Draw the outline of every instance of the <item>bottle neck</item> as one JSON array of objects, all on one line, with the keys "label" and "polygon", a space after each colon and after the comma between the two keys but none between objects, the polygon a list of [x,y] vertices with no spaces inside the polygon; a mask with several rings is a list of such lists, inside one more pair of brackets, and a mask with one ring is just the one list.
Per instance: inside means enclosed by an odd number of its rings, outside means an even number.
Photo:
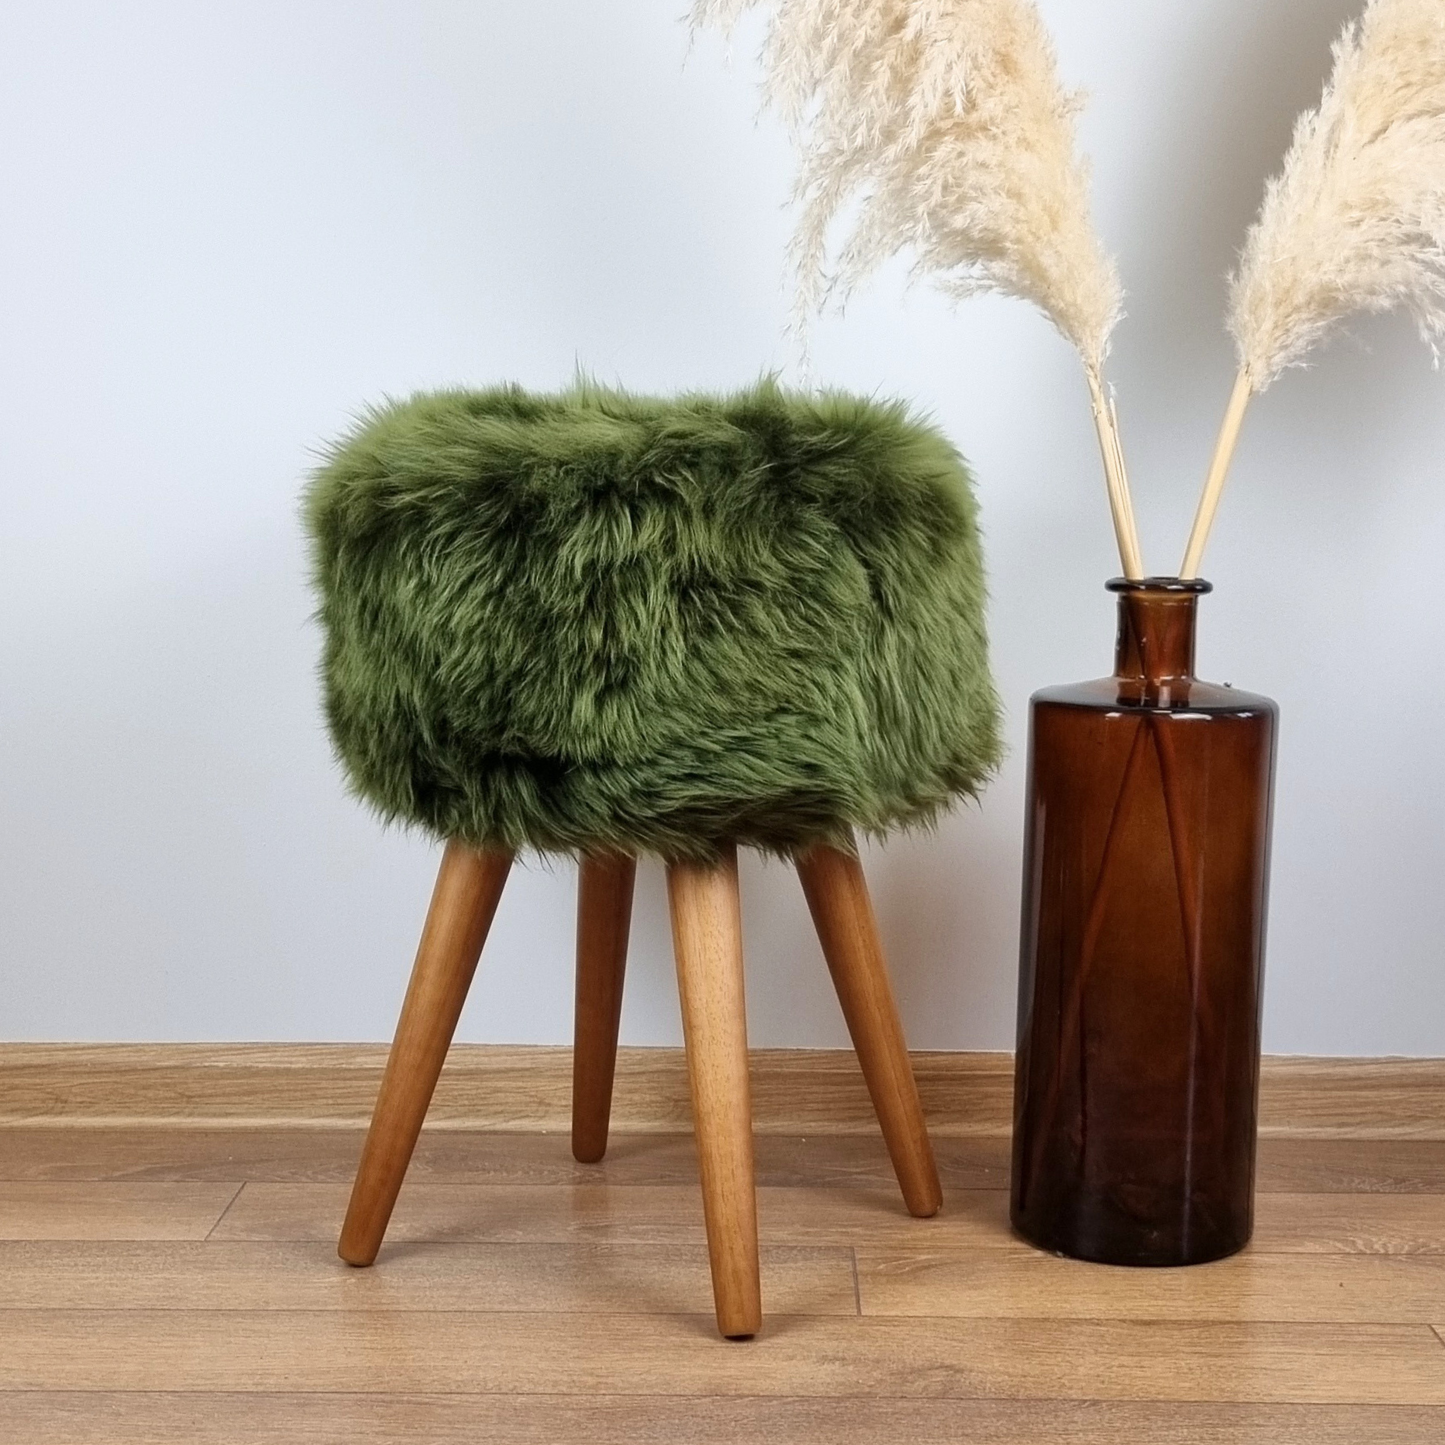
[{"label": "bottle neck", "polygon": [[1169,706],[1172,701],[1186,701],[1194,675],[1196,609],[1199,595],[1209,590],[1209,584],[1152,578],[1139,582],[1119,582],[1108,584],[1118,595],[1118,625],[1115,666],[1122,701],[1153,706]]}]

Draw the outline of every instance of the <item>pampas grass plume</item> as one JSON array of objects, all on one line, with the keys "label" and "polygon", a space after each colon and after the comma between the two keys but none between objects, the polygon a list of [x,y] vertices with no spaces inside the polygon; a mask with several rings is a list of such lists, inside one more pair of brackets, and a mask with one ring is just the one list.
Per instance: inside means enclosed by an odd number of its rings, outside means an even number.
[{"label": "pampas grass plume", "polygon": [[[764,54],[766,95],[791,129],[801,157],[795,193],[801,212],[793,244],[800,314],[816,312],[834,295],[844,297],[889,257],[910,252],[916,270],[959,298],[990,290],[1027,300],[1042,310],[1094,368],[1101,368],[1121,305],[1118,278],[1089,221],[1087,170],[1075,152],[1074,122],[1079,100],[1060,85],[1050,38],[1030,0],[775,0]],[[764,0],[695,0],[693,23],[727,27]],[[852,224],[830,272],[830,241],[835,222],[851,211]]]},{"label": "pampas grass plume", "polygon": [[[792,245],[799,329],[832,298],[843,299],[888,258],[909,253],[915,277],[927,277],[956,298],[994,291],[1035,305],[1079,351],[1088,379],[1125,572],[1143,575],[1115,419],[1101,376],[1122,301],[1118,277],[1090,221],[1087,170],[1074,145],[1078,97],[1061,86],[1051,41],[1032,0],[770,0],[771,18],[764,50],[765,92],[792,132],[801,159],[794,193],[800,214]],[[727,28],[765,0],[694,0],[693,24]]]},{"label": "pampas grass plume", "polygon": [[1445,331],[1445,5],[1439,0],[1370,0],[1358,21],[1348,24],[1333,48],[1334,66],[1318,107],[1300,117],[1280,174],[1269,182],[1258,219],[1249,232],[1231,288],[1228,322],[1238,350],[1239,368],[1181,567],[1181,576],[1196,576],[1249,402],[1287,367],[1299,364],[1333,326],[1351,313],[1408,310],[1436,354]]},{"label": "pampas grass plume", "polygon": [[1318,108],[1301,116],[1280,174],[1269,183],[1258,220],[1250,231],[1232,287],[1229,324],[1254,391],[1261,391],[1286,367],[1299,364],[1333,324],[1352,312],[1404,309],[1413,315],[1425,340],[1435,347],[1445,333],[1445,6],[1438,0],[1370,0],[1361,18],[1347,27],[1334,48],[1334,69]]}]

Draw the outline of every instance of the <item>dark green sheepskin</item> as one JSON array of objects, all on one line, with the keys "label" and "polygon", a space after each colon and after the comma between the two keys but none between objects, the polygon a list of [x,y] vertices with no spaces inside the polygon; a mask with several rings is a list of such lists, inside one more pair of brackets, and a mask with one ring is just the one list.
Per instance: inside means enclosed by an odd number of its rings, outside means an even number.
[{"label": "dark green sheepskin", "polygon": [[353,788],[384,815],[472,843],[555,852],[608,849],[707,859],[730,841],[782,853],[920,822],[979,787],[999,759],[997,705],[987,666],[982,565],[969,477],[953,446],[901,406],[836,394],[793,395],[768,382],[730,397],[639,398],[585,384],[545,397],[513,387],[421,395],[376,409],[328,453],[305,503],[325,632],[324,682],[330,731]]}]

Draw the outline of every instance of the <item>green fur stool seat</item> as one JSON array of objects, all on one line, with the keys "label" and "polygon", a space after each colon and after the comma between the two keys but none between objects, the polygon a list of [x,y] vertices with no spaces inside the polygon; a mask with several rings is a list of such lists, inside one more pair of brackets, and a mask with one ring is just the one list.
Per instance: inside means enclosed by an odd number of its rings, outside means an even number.
[{"label": "green fur stool seat", "polygon": [[736,846],[750,844],[794,860],[909,1210],[925,1218],[941,1203],[937,1173],[853,836],[926,821],[987,778],[998,757],[997,702],[987,670],[980,553],[969,479],[953,447],[901,407],[837,395],[798,397],[767,383],[729,398],[639,399],[587,386],[546,398],[512,388],[422,396],[375,411],[335,448],[313,482],[307,507],[326,637],[324,680],[331,733],[353,788],[387,817],[425,828],[448,843],[340,1240],[341,1257],[360,1266],[375,1260],[515,852],[526,849],[580,855],[572,1145],[578,1160],[599,1160],[606,1144],[637,854],[665,859],[718,1324],[725,1336],[751,1336],[761,1319]]},{"label": "green fur stool seat", "polygon": [[308,505],[327,640],[324,674],[331,731],[353,787],[384,814],[469,843],[562,852],[606,848],[674,857],[710,857],[729,842],[783,852],[929,819],[953,798],[974,791],[998,759],[996,701],[987,670],[981,562],[968,476],[950,444],[899,406],[835,395],[796,397],[765,384],[733,397],[651,401],[582,386],[562,396],[536,397],[513,388],[428,395],[378,410],[336,447],[314,481]]}]

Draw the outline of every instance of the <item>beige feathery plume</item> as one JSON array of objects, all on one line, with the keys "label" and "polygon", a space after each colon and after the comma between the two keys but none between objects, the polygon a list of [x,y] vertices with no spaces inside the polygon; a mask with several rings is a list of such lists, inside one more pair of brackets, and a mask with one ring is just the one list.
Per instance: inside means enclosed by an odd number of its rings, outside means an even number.
[{"label": "beige feathery plume", "polygon": [[1239,372],[1181,569],[1182,576],[1196,575],[1249,399],[1264,390],[1286,367],[1299,364],[1334,323],[1357,311],[1409,310],[1432,348],[1445,336],[1445,5],[1439,0],[1370,0],[1359,20],[1348,25],[1334,47],[1334,68],[1318,108],[1301,116],[1281,172],[1270,183],[1232,281],[1229,323],[1239,355]]},{"label": "beige feathery plume", "polygon": [[[927,276],[956,298],[992,291],[1024,299],[1038,307],[1079,351],[1088,377],[1121,556],[1129,576],[1143,575],[1115,418],[1102,376],[1109,336],[1120,314],[1120,283],[1090,221],[1087,171],[1074,146],[1078,99],[1060,85],[1052,45],[1032,0],[774,0],[764,55],[766,93],[794,134],[801,161],[794,194],[801,212],[792,247],[800,321],[850,291],[892,255],[910,254],[915,276]],[[693,24],[727,26],[764,0],[694,0]],[[835,249],[834,226],[845,217],[852,225]]]}]

